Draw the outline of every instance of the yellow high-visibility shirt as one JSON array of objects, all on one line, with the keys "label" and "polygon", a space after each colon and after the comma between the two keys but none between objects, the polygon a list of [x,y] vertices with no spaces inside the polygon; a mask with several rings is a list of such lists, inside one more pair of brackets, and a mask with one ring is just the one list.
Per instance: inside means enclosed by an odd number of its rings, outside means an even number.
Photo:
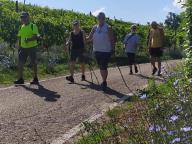
[{"label": "yellow high-visibility shirt", "polygon": [[20,46],[23,48],[32,48],[37,46],[38,44],[37,40],[32,41],[28,42],[26,42],[26,38],[31,38],[35,35],[39,35],[38,29],[36,25],[31,23],[27,25],[22,25],[21,28],[18,33],[18,37],[20,38],[21,44]]}]

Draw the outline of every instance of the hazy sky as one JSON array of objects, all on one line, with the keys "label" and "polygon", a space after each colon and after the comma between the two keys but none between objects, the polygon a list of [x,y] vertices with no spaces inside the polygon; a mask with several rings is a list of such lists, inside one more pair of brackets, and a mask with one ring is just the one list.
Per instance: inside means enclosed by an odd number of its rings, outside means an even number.
[{"label": "hazy sky", "polygon": [[[60,8],[77,11],[80,12],[87,13],[91,12],[96,15],[98,12],[102,11],[106,13],[106,15],[112,18],[115,16],[116,18],[137,23],[146,23],[146,22],[155,20],[160,22],[164,22],[165,19],[168,12],[174,12],[178,13],[182,11],[181,7],[180,9],[180,5],[176,2],[181,0],[26,0],[26,4],[27,3],[35,4],[43,6],[47,6],[51,8]],[[23,2],[23,0],[18,1]]]}]

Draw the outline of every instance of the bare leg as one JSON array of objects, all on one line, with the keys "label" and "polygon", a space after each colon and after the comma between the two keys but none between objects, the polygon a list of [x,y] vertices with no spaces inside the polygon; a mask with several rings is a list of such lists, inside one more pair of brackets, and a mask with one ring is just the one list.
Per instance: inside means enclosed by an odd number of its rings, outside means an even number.
[{"label": "bare leg", "polygon": [[70,69],[70,73],[73,78],[74,75],[75,63],[76,62],[70,62],[69,65]]},{"label": "bare leg", "polygon": [[155,68],[156,68],[155,64],[156,60],[156,58],[151,56],[151,63],[154,69]]},{"label": "bare leg", "polygon": [[157,71],[157,69],[155,64],[156,60],[156,58],[155,57],[151,57],[151,63],[153,67],[152,74],[153,76]]},{"label": "bare leg", "polygon": [[139,73],[138,72],[137,64],[135,63],[134,63],[135,73]]},{"label": "bare leg", "polygon": [[102,78],[103,82],[106,82],[107,80],[108,74],[108,70],[100,70],[100,71]]},{"label": "bare leg", "polygon": [[82,62],[81,67],[82,75],[85,75],[85,64],[83,63]]},{"label": "bare leg", "polygon": [[132,65],[129,65],[130,69],[130,75],[133,74]]},{"label": "bare leg", "polygon": [[159,76],[161,72],[161,59],[159,58],[157,58],[158,66],[159,72]]},{"label": "bare leg", "polygon": [[66,80],[72,82],[70,83],[74,83],[74,77],[73,79],[74,74],[75,64],[76,63],[72,61],[70,62],[69,63],[69,68],[71,76],[67,76],[66,79]]}]

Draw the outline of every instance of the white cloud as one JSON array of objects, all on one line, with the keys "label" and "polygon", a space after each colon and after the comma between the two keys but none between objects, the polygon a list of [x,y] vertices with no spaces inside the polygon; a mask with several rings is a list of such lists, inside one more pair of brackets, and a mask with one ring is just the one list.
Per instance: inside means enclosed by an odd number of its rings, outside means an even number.
[{"label": "white cloud", "polygon": [[96,16],[101,12],[106,12],[106,8],[102,7],[103,8],[100,8],[96,10],[93,12],[91,13],[95,16]]},{"label": "white cloud", "polygon": [[167,12],[172,12],[174,10],[172,8],[168,7],[164,7],[163,10],[164,12],[169,13]]},{"label": "white cloud", "polygon": [[163,9],[163,11],[167,13],[168,12],[177,12],[175,13],[181,12],[185,10],[186,9],[182,8],[182,6],[185,2],[187,0],[172,0],[172,4],[170,5],[165,6]]},{"label": "white cloud", "polygon": [[173,2],[173,6],[179,9],[182,9],[182,4],[184,4],[186,0],[174,0]]}]

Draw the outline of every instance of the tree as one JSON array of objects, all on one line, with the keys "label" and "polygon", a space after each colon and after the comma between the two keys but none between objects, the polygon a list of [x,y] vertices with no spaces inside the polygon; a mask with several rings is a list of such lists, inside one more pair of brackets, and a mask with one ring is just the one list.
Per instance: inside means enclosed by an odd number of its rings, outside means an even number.
[{"label": "tree", "polygon": [[20,11],[19,10],[18,5],[18,0],[16,0],[16,12]]},{"label": "tree", "polygon": [[166,20],[165,19],[165,23],[166,27],[167,27],[173,31],[174,35],[173,34],[174,42],[174,51],[177,45],[177,32],[179,28],[181,23],[181,19],[179,15],[175,14],[176,13],[169,12],[169,13]]}]

